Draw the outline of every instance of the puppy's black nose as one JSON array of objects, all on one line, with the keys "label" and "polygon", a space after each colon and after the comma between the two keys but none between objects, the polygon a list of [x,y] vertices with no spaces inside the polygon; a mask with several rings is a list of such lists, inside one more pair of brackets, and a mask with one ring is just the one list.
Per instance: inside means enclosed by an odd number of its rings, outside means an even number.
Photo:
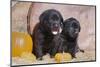
[{"label": "puppy's black nose", "polygon": [[58,27],[59,25],[55,23],[56,24],[53,24],[54,27]]}]

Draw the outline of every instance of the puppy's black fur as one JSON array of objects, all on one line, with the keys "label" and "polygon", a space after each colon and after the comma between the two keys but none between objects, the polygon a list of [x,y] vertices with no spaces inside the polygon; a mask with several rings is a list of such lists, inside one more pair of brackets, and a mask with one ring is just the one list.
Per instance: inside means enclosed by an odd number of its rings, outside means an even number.
[{"label": "puppy's black fur", "polygon": [[[47,53],[53,54],[49,52],[51,51],[49,50],[52,50],[54,46],[51,45],[51,41],[52,41],[55,35],[61,32],[60,28],[61,30],[63,27],[63,19],[59,11],[52,9],[50,9],[45,11],[40,15],[39,19],[39,23],[38,23],[33,31],[32,37],[33,41],[33,49],[32,54],[33,52],[36,56],[38,58],[42,59],[42,56],[46,54]],[[52,32],[56,32],[56,34],[55,34]]]},{"label": "puppy's black fur", "polygon": [[[83,50],[81,50],[78,45],[77,42],[78,36],[81,29],[80,24],[78,20],[72,17],[70,18],[68,18],[68,19],[64,21],[64,25],[63,32],[62,31],[63,36],[65,36],[66,43],[65,43],[67,47],[67,52],[71,53],[72,57],[75,57],[76,52],[80,51],[83,52],[85,51]],[[64,46],[63,45],[63,47],[64,47]],[[66,52],[66,51],[65,50],[65,52]]]},{"label": "puppy's black fur", "polygon": [[72,57],[75,58],[75,54],[79,51],[84,52],[84,50],[81,50],[78,45],[77,42],[78,36],[81,29],[79,21],[76,19],[71,17],[71,18],[66,19],[63,24],[65,25],[63,25],[63,29],[62,33],[58,34],[54,36],[51,42],[52,49],[50,51],[51,56],[52,56],[53,58],[56,53],[61,53],[66,52],[71,53]]},{"label": "puppy's black fur", "polygon": [[67,41],[65,37],[62,33],[55,35],[50,44],[52,48],[49,53],[50,53],[51,57],[54,57],[56,53],[60,53],[67,52],[67,44],[66,46],[67,42]]}]

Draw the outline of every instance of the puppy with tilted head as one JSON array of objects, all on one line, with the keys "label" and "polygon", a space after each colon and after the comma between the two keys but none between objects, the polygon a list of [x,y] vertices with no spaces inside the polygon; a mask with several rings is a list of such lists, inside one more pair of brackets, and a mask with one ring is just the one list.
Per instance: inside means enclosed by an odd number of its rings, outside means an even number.
[{"label": "puppy with tilted head", "polygon": [[80,24],[78,20],[72,17],[70,18],[69,18],[64,21],[64,25],[63,32],[62,31],[63,36],[65,36],[66,43],[65,43],[67,47],[67,52],[71,53],[72,57],[75,58],[75,54],[79,51],[84,52],[84,50],[81,50],[78,45],[77,42],[79,34],[79,33],[81,30]]},{"label": "puppy with tilted head", "polygon": [[46,54],[47,53],[49,53],[51,56],[52,54],[51,50],[56,47],[52,45],[51,46],[51,41],[52,41],[55,35],[57,35],[62,32],[63,24],[63,19],[59,11],[58,11],[54,9],[50,9],[45,11],[40,15],[39,19],[39,23],[36,25],[34,30],[33,31],[32,38],[34,42],[33,43],[33,49],[32,53],[34,53],[35,54],[37,58],[42,59],[42,56]]}]

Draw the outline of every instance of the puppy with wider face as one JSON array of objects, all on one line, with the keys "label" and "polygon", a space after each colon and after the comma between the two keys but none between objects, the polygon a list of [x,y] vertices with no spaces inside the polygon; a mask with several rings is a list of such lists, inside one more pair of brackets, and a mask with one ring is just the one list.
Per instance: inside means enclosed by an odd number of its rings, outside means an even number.
[{"label": "puppy with wider face", "polygon": [[39,20],[41,22],[38,23],[33,31],[32,38],[34,42],[33,43],[33,51],[32,51],[36,56],[38,58],[42,59],[42,56],[46,54],[46,53],[50,53],[51,55],[50,50],[52,49],[52,45],[50,44],[55,35],[56,35],[62,32],[63,24],[63,19],[59,11],[52,9],[50,9],[45,11],[40,15]]}]

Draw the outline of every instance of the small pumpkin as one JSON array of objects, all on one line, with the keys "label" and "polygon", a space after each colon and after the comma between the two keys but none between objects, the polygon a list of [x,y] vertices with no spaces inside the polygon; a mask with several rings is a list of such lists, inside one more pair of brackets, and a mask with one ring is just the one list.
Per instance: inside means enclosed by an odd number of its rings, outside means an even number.
[{"label": "small pumpkin", "polygon": [[57,63],[59,63],[63,61],[69,61],[73,58],[72,57],[70,53],[57,53],[55,56],[55,61],[56,59]]},{"label": "small pumpkin", "polygon": [[32,52],[32,39],[30,35],[26,33],[18,32],[12,32],[12,57],[20,56],[23,52]]},{"label": "small pumpkin", "polygon": [[62,61],[63,57],[62,53],[57,53],[55,56],[55,60],[59,63]]}]

